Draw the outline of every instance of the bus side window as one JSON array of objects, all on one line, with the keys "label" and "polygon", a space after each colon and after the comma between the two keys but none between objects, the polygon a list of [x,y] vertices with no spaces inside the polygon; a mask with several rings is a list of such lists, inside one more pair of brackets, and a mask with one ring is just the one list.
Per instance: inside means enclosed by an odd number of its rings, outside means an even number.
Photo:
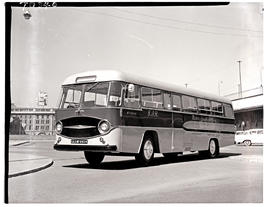
[{"label": "bus side window", "polygon": [[234,113],[231,105],[227,104],[224,104],[225,117],[232,118],[234,118]]},{"label": "bus side window", "polygon": [[147,87],[142,87],[142,106],[146,107],[155,108],[163,108],[163,104],[161,91],[156,89],[146,88]]},{"label": "bus side window", "polygon": [[147,107],[153,107],[153,105],[151,105],[152,101],[152,89],[144,87],[143,86],[141,90],[142,96],[142,106]]},{"label": "bus side window", "polygon": [[163,103],[161,91],[156,89],[153,89],[153,96],[154,108],[163,108]]},{"label": "bus side window", "polygon": [[181,97],[178,95],[172,95],[172,99],[173,103],[172,102],[173,106],[172,105],[173,109],[173,110],[180,111],[181,109]]},{"label": "bus side window", "polygon": [[120,106],[121,102],[121,99],[122,91],[124,91],[124,85],[122,83],[116,82],[112,82],[111,85],[110,89],[110,93],[108,103],[109,106]]},{"label": "bus side window", "polygon": [[127,107],[135,108],[139,108],[140,106],[139,89],[140,88],[136,85],[132,84],[127,84],[126,87],[125,95],[124,100],[124,105]]},{"label": "bus side window", "polygon": [[218,102],[212,101],[212,114],[215,115],[222,116],[223,114],[223,110],[222,103]]},{"label": "bus side window", "polygon": [[167,109],[172,109],[171,98],[171,94],[167,92],[165,92],[163,93],[164,101],[164,108]]},{"label": "bus side window", "polygon": [[204,114],[208,114],[212,113],[210,111],[210,101],[208,100],[203,99],[199,98],[197,100],[198,102],[198,106],[199,112]]},{"label": "bus side window", "polygon": [[196,99],[194,97],[183,95],[182,98],[183,107],[183,111],[189,112],[193,112],[197,113],[197,108]]}]

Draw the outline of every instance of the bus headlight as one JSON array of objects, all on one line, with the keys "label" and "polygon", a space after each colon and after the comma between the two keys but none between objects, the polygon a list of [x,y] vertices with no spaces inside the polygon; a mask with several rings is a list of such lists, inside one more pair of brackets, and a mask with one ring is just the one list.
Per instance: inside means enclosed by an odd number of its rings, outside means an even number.
[{"label": "bus headlight", "polygon": [[57,134],[60,134],[62,132],[63,126],[61,122],[59,122],[61,121],[57,122],[55,129]]},{"label": "bus headlight", "polygon": [[111,126],[109,122],[105,120],[103,120],[99,122],[98,127],[98,131],[101,133],[99,134],[104,134],[108,132],[110,130]]}]

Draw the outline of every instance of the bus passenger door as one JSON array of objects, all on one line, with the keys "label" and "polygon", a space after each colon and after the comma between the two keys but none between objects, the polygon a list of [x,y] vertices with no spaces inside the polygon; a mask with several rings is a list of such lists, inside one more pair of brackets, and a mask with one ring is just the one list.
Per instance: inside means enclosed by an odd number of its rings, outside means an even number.
[{"label": "bus passenger door", "polygon": [[186,135],[185,130],[182,128],[184,120],[183,114],[177,113],[172,113],[172,122],[173,120],[172,127],[172,142],[171,149],[172,147],[172,152],[183,152],[184,150],[185,137]]}]

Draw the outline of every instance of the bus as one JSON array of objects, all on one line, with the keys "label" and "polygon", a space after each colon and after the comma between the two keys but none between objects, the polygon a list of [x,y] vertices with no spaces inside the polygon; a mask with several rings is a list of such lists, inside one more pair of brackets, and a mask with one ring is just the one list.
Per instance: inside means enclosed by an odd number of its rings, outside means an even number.
[{"label": "bus", "polygon": [[200,155],[214,158],[218,156],[221,147],[234,144],[235,125],[234,114],[231,101],[223,97],[210,94],[163,82],[118,71],[108,70],[100,70],[98,71],[90,71],[72,75],[66,78],[62,86],[59,107],[56,111],[56,138],[54,146],[54,150],[73,151],[83,151],[86,161],[93,166],[98,166],[103,160],[105,155],[135,156],[136,161],[142,165],[147,166],[154,158],[154,153],[161,153],[167,158],[173,158],[187,151],[198,151]]}]

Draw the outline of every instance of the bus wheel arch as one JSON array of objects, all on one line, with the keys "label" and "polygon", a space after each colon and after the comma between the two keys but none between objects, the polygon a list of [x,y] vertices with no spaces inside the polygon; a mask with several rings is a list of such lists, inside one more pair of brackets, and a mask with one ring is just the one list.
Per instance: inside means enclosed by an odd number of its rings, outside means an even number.
[{"label": "bus wheel arch", "polygon": [[220,149],[219,144],[219,142],[217,138],[211,138],[208,143],[208,149],[206,150],[199,151],[199,155],[203,157],[206,157],[215,158],[219,156],[219,151],[220,153],[219,147]]},{"label": "bus wheel arch", "polygon": [[154,153],[160,153],[159,143],[158,134],[156,131],[152,130],[147,130],[144,134],[143,139],[145,139],[147,137],[151,137],[151,138],[153,142],[154,148]]},{"label": "bus wheel arch", "polygon": [[154,157],[154,153],[159,151],[158,137],[157,132],[153,131],[146,131],[144,134],[139,150],[139,152],[135,157],[136,161],[141,165],[146,166],[152,161]]}]

